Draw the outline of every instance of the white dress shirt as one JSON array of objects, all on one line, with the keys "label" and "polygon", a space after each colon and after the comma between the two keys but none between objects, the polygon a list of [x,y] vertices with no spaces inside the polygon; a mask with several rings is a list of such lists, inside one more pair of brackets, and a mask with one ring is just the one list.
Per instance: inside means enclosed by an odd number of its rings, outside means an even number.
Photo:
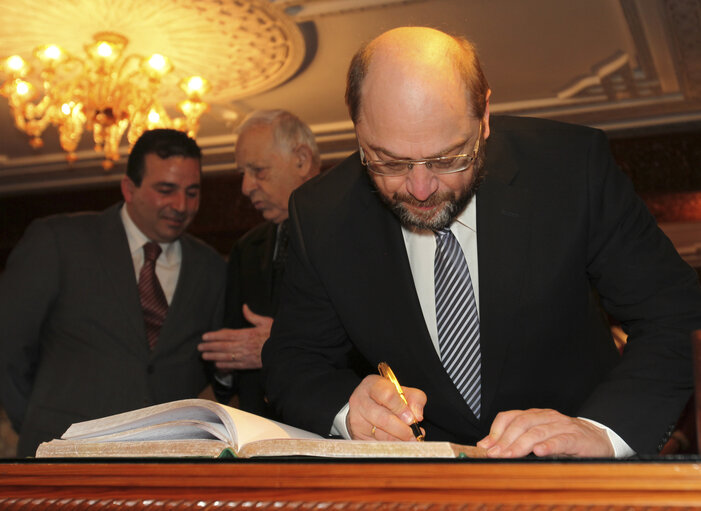
[{"label": "white dress shirt", "polygon": [[[156,274],[163,290],[169,306],[174,294],[178,279],[182,260],[182,250],[180,240],[169,243],[158,243],[161,247],[162,251],[156,262]],[[144,235],[129,216],[126,206],[125,204],[120,211],[120,215],[125,228],[128,243],[133,262],[136,280],[138,284],[139,273],[144,262],[144,255],[143,246],[151,240]]]}]

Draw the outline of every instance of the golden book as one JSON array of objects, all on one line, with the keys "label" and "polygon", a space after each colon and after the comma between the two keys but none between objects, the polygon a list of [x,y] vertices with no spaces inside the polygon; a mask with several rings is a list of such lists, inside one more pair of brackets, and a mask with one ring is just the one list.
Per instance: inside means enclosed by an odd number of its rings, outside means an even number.
[{"label": "golden book", "polygon": [[247,458],[258,457],[306,456],[340,458],[389,458],[422,457],[427,458],[484,457],[484,451],[474,446],[466,446],[443,442],[388,442],[329,439],[310,432],[205,399],[184,399],[74,424],[59,438],[40,444],[36,452],[36,458],[98,457],[231,457]]}]

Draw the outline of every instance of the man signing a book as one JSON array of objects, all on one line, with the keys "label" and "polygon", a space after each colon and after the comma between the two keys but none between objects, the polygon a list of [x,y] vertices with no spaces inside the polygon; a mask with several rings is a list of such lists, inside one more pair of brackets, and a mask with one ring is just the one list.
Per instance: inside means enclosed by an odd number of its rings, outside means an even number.
[{"label": "man signing a book", "polygon": [[[695,272],[683,262],[613,160],[606,137],[597,130],[544,120],[491,116],[489,110],[490,90],[474,49],[468,41],[428,28],[404,27],[383,34],[355,54],[348,75],[346,98],[360,149],[340,165],[297,189],[290,200],[290,245],[280,305],[263,357],[267,394],[283,421],[314,432],[360,439],[414,440],[410,424],[417,418],[428,439],[484,446],[489,457],[518,457],[526,455],[624,456],[657,452],[692,392],[689,332],[701,327],[701,290]],[[355,349],[372,365],[387,361],[402,384],[408,406],[388,379],[373,374],[362,379],[353,372],[348,358]],[[615,348],[604,311],[619,320],[630,339],[621,357]]]}]

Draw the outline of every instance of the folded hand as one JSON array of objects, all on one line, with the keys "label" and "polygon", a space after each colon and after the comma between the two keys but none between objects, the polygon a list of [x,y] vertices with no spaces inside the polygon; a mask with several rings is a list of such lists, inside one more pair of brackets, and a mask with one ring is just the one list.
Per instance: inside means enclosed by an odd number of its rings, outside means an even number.
[{"label": "folded hand", "polygon": [[538,456],[558,455],[584,457],[614,457],[614,451],[606,431],[582,419],[566,416],[554,410],[546,409],[530,409],[528,410],[513,410],[499,413],[492,424],[489,435],[477,443],[477,446],[487,449],[487,456],[495,458],[509,458],[526,456],[532,452]]}]

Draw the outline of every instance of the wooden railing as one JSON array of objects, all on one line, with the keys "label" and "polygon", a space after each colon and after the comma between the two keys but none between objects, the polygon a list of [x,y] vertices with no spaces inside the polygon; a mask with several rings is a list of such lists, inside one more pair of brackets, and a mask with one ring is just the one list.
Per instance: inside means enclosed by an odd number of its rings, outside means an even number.
[{"label": "wooden railing", "polygon": [[234,460],[159,462],[17,462],[0,464],[0,509],[25,511],[43,509],[79,510],[104,509],[212,510],[216,509],[258,511],[423,510],[535,511],[594,510],[678,510],[701,507],[701,458],[634,462],[543,461],[491,462],[469,460],[405,462],[368,461],[351,463],[295,460],[260,462]]}]

